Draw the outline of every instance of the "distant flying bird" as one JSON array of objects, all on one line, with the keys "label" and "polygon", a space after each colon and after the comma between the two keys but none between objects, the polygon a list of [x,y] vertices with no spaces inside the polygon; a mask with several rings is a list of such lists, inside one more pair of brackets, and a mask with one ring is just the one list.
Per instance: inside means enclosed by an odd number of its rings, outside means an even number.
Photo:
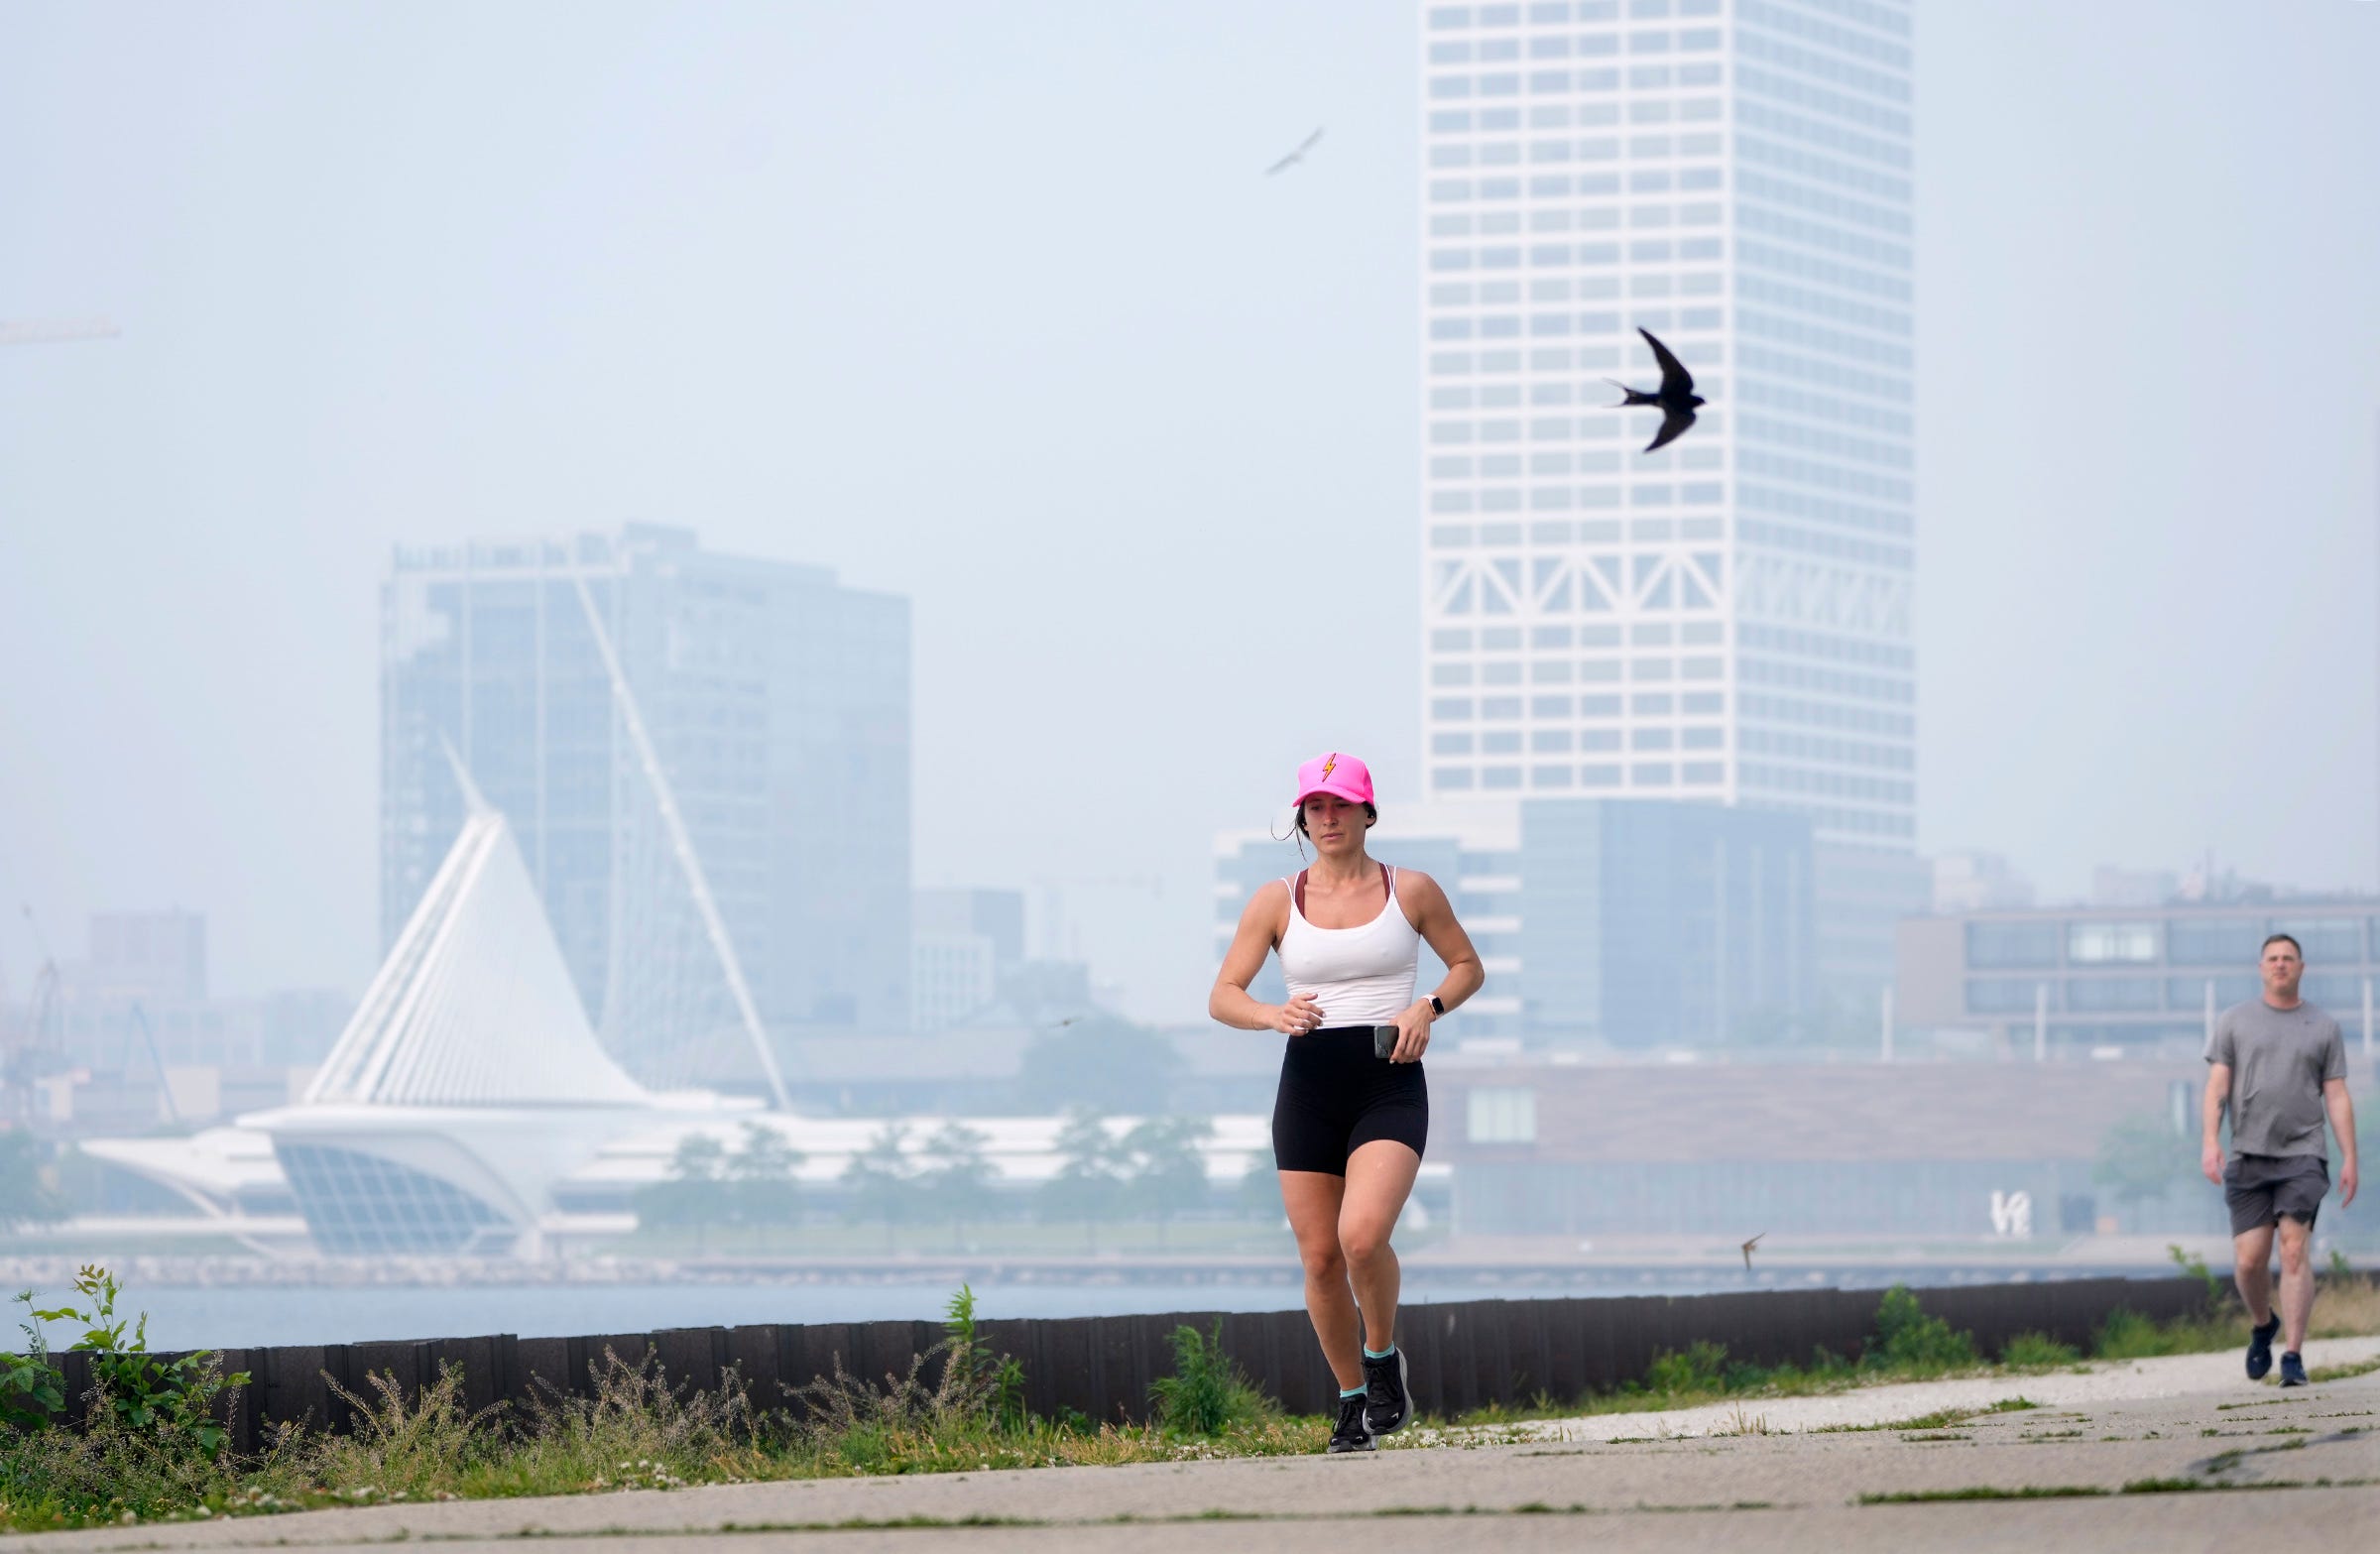
[{"label": "distant flying bird", "polygon": [[1765,1231],[1755,1236],[1741,1245],[1740,1249],[1742,1253],[1746,1270],[1750,1271],[1752,1264],[1752,1252],[1765,1235]]},{"label": "distant flying bird", "polygon": [[1268,177],[1276,175],[1301,162],[1306,154],[1322,138],[1324,131],[1319,126],[1292,152],[1268,168],[1264,174]]},{"label": "distant flying bird", "polygon": [[1662,383],[1657,393],[1646,393],[1609,379],[1605,380],[1621,389],[1626,398],[1616,408],[1651,405],[1662,410],[1664,418],[1657,433],[1643,451],[1650,453],[1674,440],[1696,421],[1696,409],[1707,402],[1693,393],[1693,377],[1663,343],[1640,325],[1639,329],[1662,369]]}]

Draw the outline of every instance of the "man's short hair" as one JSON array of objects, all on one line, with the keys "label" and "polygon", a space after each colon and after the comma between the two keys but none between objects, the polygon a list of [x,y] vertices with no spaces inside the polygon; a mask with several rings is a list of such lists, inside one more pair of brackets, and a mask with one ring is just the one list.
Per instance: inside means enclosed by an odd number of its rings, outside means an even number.
[{"label": "man's short hair", "polygon": [[2305,960],[2301,943],[2291,934],[2284,932],[2277,932],[2268,936],[2260,947],[2260,958],[2275,942],[2287,942],[2300,960]]}]

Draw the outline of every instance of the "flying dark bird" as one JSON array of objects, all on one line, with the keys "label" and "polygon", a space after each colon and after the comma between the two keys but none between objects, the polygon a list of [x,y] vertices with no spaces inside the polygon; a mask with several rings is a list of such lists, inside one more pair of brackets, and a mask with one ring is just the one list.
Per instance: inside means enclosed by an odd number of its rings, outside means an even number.
[{"label": "flying dark bird", "polygon": [[1268,177],[1276,175],[1301,162],[1306,154],[1323,137],[1323,129],[1319,126],[1292,152],[1268,168],[1264,174]]},{"label": "flying dark bird", "polygon": [[[1752,1252],[1758,1244],[1765,1236],[1766,1232],[1758,1234],[1740,1246],[1746,1270],[1750,1271],[1752,1264]],[[1687,418],[1691,420],[1691,413]]]},{"label": "flying dark bird", "polygon": [[1662,383],[1657,393],[1646,393],[1609,379],[1605,380],[1621,389],[1626,398],[1614,409],[1649,405],[1663,410],[1663,419],[1655,438],[1642,450],[1649,453],[1673,441],[1696,421],[1696,409],[1707,402],[1693,392],[1693,377],[1663,343],[1640,325],[1639,329],[1662,369]]}]

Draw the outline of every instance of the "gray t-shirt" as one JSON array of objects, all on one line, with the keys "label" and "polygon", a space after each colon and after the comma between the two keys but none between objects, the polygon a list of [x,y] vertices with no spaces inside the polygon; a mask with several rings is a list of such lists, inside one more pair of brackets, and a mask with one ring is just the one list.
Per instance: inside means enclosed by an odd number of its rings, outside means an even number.
[{"label": "gray t-shirt", "polygon": [[2233,1007],[2218,1016],[2205,1049],[2206,1062],[2224,1064],[2232,1070],[2229,1097],[2233,1152],[2273,1156],[2325,1154],[2323,1083],[2345,1076],[2345,1050],[2338,1022],[2310,1002],[2289,1010],[2274,1009],[2260,998]]}]

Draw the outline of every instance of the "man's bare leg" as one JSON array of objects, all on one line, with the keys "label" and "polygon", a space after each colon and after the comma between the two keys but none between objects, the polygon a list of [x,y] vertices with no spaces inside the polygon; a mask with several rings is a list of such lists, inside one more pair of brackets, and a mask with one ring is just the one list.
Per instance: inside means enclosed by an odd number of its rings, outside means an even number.
[{"label": "man's bare leg", "polygon": [[2310,1261],[2311,1224],[2286,1215],[2277,1223],[2282,1271],[2279,1307],[2283,1322],[2282,1354],[2301,1354],[2316,1298],[2316,1285]]},{"label": "man's bare leg", "polygon": [[2236,1285],[2254,1325],[2263,1326],[2272,1316],[2272,1297],[2270,1262],[2275,1236],[2273,1226],[2268,1224],[2234,1237]]}]

